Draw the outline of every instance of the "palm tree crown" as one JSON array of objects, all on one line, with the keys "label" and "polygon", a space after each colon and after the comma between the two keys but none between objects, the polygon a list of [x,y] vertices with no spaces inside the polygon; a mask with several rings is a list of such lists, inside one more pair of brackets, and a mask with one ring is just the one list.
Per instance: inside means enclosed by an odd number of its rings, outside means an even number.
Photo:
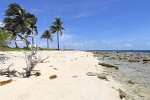
[{"label": "palm tree crown", "polygon": [[48,40],[50,39],[52,42],[53,37],[49,30],[44,30],[46,31],[42,34],[41,38],[44,38],[45,39],[46,37],[47,41],[47,48],[49,48],[49,45]]}]

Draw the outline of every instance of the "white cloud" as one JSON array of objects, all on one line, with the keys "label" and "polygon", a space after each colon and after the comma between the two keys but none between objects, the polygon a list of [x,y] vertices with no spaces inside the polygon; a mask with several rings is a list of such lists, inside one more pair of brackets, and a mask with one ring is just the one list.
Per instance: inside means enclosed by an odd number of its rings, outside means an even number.
[{"label": "white cloud", "polygon": [[46,47],[47,47],[47,42],[43,41],[39,42],[38,43],[38,47],[43,47],[41,48]]},{"label": "white cloud", "polygon": [[77,43],[73,43],[73,46],[84,46],[84,44],[79,42],[75,42]]},{"label": "white cloud", "polygon": [[67,33],[63,34],[60,38],[60,41],[66,41],[73,40],[79,38],[79,37],[73,34],[65,34]]},{"label": "white cloud", "polygon": [[73,35],[69,34],[63,34],[60,38],[61,41],[63,41],[73,38]]},{"label": "white cloud", "polygon": [[75,18],[81,18],[89,16],[85,13],[81,13],[81,14],[75,16]]},{"label": "white cloud", "polygon": [[127,43],[123,45],[126,47],[132,47],[132,44]]},{"label": "white cloud", "polygon": [[110,45],[112,43],[110,41],[102,40],[101,42],[104,44]]},{"label": "white cloud", "polygon": [[80,49],[85,49],[90,48],[94,46],[95,46],[96,42],[95,40],[83,40],[85,41],[71,43],[66,43],[64,44],[68,47],[72,46],[70,47],[77,49],[75,48]]},{"label": "white cloud", "polygon": [[84,41],[84,44],[87,46],[94,46],[96,42],[95,40],[86,40],[88,41]]},{"label": "white cloud", "polygon": [[4,26],[2,21],[1,23],[0,21],[0,27],[3,27]]}]

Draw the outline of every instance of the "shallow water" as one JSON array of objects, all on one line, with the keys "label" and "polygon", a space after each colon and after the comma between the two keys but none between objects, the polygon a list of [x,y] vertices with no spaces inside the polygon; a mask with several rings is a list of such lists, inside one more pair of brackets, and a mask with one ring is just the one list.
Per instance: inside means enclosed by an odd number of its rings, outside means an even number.
[{"label": "shallow water", "polygon": [[[145,62],[143,59],[149,60],[150,58],[150,53],[127,53],[109,52],[100,52],[95,54],[95,56],[101,61],[99,62],[109,64],[115,65],[119,67],[119,69],[117,70],[113,68],[107,68],[105,67],[103,68],[107,71],[106,72],[113,76],[115,80],[120,81],[118,82],[122,83],[123,87],[127,93],[128,94],[132,95],[136,100],[150,100],[150,61]],[[132,82],[133,82],[133,84],[129,83]]]}]

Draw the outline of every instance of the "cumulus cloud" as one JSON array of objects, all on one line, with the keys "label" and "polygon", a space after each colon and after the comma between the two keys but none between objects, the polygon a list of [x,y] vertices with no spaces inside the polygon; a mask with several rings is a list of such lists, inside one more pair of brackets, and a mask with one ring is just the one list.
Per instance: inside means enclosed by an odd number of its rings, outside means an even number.
[{"label": "cumulus cloud", "polygon": [[85,41],[75,42],[69,42],[68,44],[68,42],[64,44],[66,48],[67,47],[75,49],[84,50],[88,50],[89,48],[93,48],[95,46],[96,42],[95,40],[83,40]]}]

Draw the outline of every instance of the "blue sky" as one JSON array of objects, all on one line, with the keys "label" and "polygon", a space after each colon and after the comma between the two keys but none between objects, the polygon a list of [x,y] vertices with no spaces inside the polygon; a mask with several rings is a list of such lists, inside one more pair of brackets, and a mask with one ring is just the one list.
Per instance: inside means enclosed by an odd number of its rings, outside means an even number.
[{"label": "blue sky", "polygon": [[[89,50],[93,49],[98,50],[110,50],[114,49],[121,50],[121,49],[128,50],[142,50],[147,49],[145,50],[150,50],[150,0],[0,0],[0,23],[2,23],[4,17],[4,13],[10,3],[17,3],[28,12],[33,13],[38,19],[37,25],[39,33],[35,38],[35,42],[41,47],[46,47],[46,40],[44,39],[41,40],[40,37],[45,30],[50,28],[51,22],[53,22],[55,17],[60,17],[63,22],[64,22],[63,27],[66,29],[60,39],[60,43],[61,49],[67,48],[68,49],[85,50]],[[54,39],[52,43],[50,43],[50,47],[57,48],[56,41],[56,35],[54,35]],[[21,42],[19,46],[23,45]]]}]

